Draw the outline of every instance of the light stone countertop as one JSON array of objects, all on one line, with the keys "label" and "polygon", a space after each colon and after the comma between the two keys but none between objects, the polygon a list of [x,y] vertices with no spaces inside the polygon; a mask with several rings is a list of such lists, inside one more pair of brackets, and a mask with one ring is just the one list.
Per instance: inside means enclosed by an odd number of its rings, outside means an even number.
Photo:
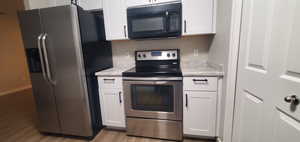
[{"label": "light stone countertop", "polygon": [[134,68],[133,64],[132,66],[125,66],[127,67],[123,66],[119,66],[108,69],[101,71],[95,73],[96,76],[100,76],[111,77],[121,77],[123,72],[124,72],[132,68],[133,66]]},{"label": "light stone countertop", "polygon": [[[224,73],[222,67],[220,66],[207,63],[195,63],[189,62],[191,63],[185,63],[181,65],[181,67],[182,73],[184,77],[199,77],[203,76],[210,77],[220,77],[224,76]],[[119,66],[108,69],[101,71],[95,73],[96,76],[115,77],[120,77],[122,76],[122,72],[125,72],[135,66],[133,65],[129,66]]]},{"label": "light stone countertop", "polygon": [[207,63],[186,63],[182,65],[181,66],[182,73],[184,77],[199,77],[203,76],[218,77],[222,77],[224,76],[224,72],[221,66]]}]

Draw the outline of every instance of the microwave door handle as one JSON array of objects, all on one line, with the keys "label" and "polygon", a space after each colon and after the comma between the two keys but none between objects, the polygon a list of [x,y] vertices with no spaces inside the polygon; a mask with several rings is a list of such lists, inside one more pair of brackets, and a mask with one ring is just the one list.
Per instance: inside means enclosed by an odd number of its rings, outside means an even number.
[{"label": "microwave door handle", "polygon": [[41,41],[42,37],[44,34],[42,33],[38,36],[37,41],[38,49],[40,61],[41,63],[42,74],[45,81],[46,80],[47,81],[45,72],[45,68],[43,56],[41,45]]}]

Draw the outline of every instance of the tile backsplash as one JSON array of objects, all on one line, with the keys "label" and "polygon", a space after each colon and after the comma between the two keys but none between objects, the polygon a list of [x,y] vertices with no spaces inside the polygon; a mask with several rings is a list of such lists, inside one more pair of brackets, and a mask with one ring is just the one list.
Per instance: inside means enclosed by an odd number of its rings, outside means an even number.
[{"label": "tile backsplash", "polygon": [[185,37],[173,39],[146,40],[137,40],[117,41],[113,41],[112,43],[113,57],[114,66],[133,66],[135,63],[134,59],[134,55],[135,51],[141,50],[145,50],[168,49],[180,49],[181,59],[181,64],[189,63],[194,62],[206,62],[208,58],[208,53],[210,45],[212,40],[212,36],[191,36],[189,37]]}]

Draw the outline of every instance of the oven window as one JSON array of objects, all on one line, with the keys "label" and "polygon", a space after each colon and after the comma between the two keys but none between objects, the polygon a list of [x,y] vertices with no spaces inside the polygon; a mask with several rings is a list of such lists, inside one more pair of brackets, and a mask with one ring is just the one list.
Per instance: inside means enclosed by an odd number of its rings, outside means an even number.
[{"label": "oven window", "polygon": [[164,27],[165,20],[164,22],[164,17],[153,17],[151,18],[135,19],[131,21],[132,23],[132,32],[140,32],[157,31],[165,31],[165,25]]},{"label": "oven window", "polygon": [[169,85],[134,85],[134,83],[131,87],[132,95],[131,100],[132,98],[132,108],[136,110],[151,111],[174,112],[174,95],[173,86]]}]

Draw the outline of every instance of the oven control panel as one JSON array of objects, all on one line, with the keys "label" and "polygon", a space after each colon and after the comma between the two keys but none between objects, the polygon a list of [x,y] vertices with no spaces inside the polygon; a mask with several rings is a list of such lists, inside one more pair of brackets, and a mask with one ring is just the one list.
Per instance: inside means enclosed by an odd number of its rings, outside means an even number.
[{"label": "oven control panel", "polygon": [[178,60],[179,58],[179,50],[175,49],[173,50],[160,50],[144,51],[137,51],[135,57],[136,55],[136,60],[138,61],[155,60]]}]

